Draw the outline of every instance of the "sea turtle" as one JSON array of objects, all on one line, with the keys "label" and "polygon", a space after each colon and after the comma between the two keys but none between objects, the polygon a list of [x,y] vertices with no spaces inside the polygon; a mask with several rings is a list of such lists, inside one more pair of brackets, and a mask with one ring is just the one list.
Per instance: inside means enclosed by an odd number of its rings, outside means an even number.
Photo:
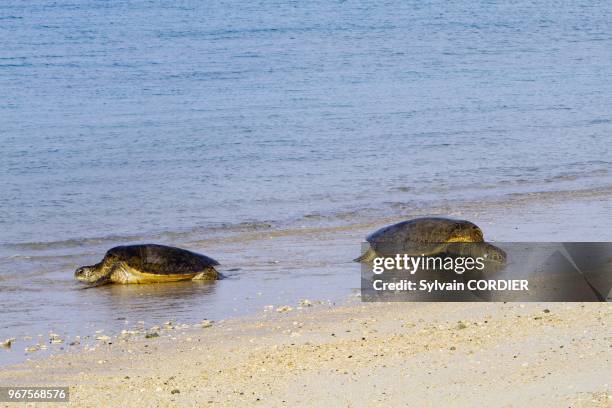
[{"label": "sea turtle", "polygon": [[[378,256],[393,256],[398,253],[416,256],[421,255],[433,255],[447,253],[454,255],[460,255],[465,251],[466,255],[492,252],[491,259],[496,260],[501,259],[505,260],[505,254],[502,250],[484,242],[484,237],[481,229],[472,222],[440,217],[423,217],[402,222],[382,228],[369,235],[366,239],[369,245],[365,253],[354,261],[368,263]],[[477,246],[465,245],[457,245],[452,243],[483,243]]]},{"label": "sea turtle", "polygon": [[100,285],[108,283],[119,283],[123,284],[138,283],[151,283],[172,282],[184,280],[215,280],[220,278],[220,274],[213,267],[219,265],[217,261],[209,257],[182,249],[168,246],[153,244],[142,244],[140,245],[118,246],[107,251],[102,261],[96,265],[80,267],[75,272],[75,278],[80,281],[89,283],[93,285]]}]

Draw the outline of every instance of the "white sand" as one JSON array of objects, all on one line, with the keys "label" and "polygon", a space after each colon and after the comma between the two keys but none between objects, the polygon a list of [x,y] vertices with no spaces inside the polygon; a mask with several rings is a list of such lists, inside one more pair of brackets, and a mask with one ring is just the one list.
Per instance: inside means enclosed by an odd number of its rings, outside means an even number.
[{"label": "white sand", "polygon": [[612,365],[610,361],[612,307],[608,304],[569,304],[397,303],[356,305],[335,308],[319,305],[285,313],[269,312],[262,317],[221,322],[212,327],[161,331],[161,337],[147,339],[117,340],[111,345],[100,345],[96,350],[58,356],[9,368],[0,374],[1,384],[70,385],[72,406],[340,406],[344,407],[377,406],[611,406]]}]

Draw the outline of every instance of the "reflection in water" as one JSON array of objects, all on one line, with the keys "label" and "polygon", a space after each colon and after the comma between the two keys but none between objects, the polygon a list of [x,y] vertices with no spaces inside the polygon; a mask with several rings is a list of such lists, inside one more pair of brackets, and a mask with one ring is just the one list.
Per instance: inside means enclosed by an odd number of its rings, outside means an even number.
[{"label": "reflection in water", "polygon": [[96,312],[100,314],[100,318],[104,321],[104,314],[109,318],[119,315],[130,320],[148,320],[152,318],[170,316],[180,317],[215,301],[215,295],[216,281],[211,282],[195,281],[187,281],[183,282],[142,285],[108,285],[93,289],[99,290],[96,297]]}]

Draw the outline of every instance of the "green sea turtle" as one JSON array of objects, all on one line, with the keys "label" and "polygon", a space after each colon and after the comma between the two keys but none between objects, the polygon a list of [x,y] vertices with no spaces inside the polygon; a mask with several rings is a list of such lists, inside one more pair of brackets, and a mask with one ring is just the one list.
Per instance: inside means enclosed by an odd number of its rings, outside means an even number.
[{"label": "green sea turtle", "polygon": [[75,272],[75,279],[95,285],[111,283],[129,284],[134,283],[139,284],[150,283],[173,282],[185,280],[214,280],[219,279],[220,275],[213,267],[219,265],[217,261],[206,256],[178,248],[154,244],[144,244],[140,245],[119,246],[108,250],[102,261],[96,265],[80,267]]},{"label": "green sea turtle", "polygon": [[[378,256],[393,256],[398,253],[416,256],[421,255],[433,255],[447,253],[453,255],[486,255],[493,260],[505,262],[505,253],[500,249],[492,245],[484,243],[484,237],[481,229],[473,223],[465,220],[458,220],[440,217],[423,217],[402,222],[382,228],[369,235],[366,239],[370,247],[358,258],[354,261],[368,263]],[[455,243],[482,243],[478,245],[469,244],[459,245]]]},{"label": "green sea turtle", "polygon": [[484,258],[485,261],[501,264],[505,264],[507,259],[506,251],[496,246],[486,242],[453,242],[447,244],[443,251],[446,255],[476,258]]}]

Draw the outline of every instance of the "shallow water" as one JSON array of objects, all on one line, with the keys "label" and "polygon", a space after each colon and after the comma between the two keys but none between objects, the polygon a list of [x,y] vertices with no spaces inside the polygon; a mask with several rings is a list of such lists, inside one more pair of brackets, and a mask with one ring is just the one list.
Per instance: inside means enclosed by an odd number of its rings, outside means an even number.
[{"label": "shallow water", "polygon": [[[328,256],[311,259],[310,244],[297,237],[283,245],[241,251],[243,235],[374,222],[384,217],[410,216],[444,208],[452,215],[456,201],[478,203],[479,209],[465,214],[474,217],[499,200],[559,201],[592,194],[599,203],[611,188],[612,70],[610,63],[612,6],[609,2],[583,1],[567,3],[415,2],[210,2],[180,1],[169,4],[138,1],[5,1],[0,4],[0,276],[0,337],[64,327],[72,334],[91,323],[91,307],[96,325],[118,318],[162,317],[170,309],[176,318],[219,318],[305,297],[338,299],[354,286],[345,283],[328,291],[303,277],[324,269],[326,278],[338,283],[353,273],[354,265],[342,263],[357,251],[361,233],[325,240]],[[231,268],[241,267],[230,279],[211,286],[178,284],[171,288],[104,288],[82,291],[71,281],[74,267],[99,260],[107,248],[129,242],[162,242],[205,251]],[[232,294],[244,299],[247,294],[254,300],[234,305]],[[599,207],[592,210],[607,221],[610,213]],[[544,205],[542,220],[555,218]],[[126,309],[124,300],[142,299]],[[237,236],[234,244],[214,243]],[[281,259],[296,261],[289,269]],[[314,262],[333,258],[329,265]]]}]

